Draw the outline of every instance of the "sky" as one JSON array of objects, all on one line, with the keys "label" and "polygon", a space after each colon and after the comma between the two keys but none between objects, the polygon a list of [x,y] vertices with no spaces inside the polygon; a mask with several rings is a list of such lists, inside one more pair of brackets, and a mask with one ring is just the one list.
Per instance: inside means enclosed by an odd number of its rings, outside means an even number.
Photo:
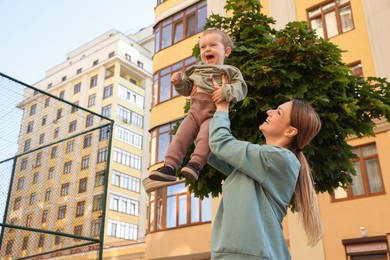
[{"label": "sky", "polygon": [[25,83],[31,85],[45,78],[45,72],[50,69],[65,61],[68,53],[110,30],[115,29],[125,34],[134,33],[154,23],[154,10],[157,0],[0,0],[0,72]]}]

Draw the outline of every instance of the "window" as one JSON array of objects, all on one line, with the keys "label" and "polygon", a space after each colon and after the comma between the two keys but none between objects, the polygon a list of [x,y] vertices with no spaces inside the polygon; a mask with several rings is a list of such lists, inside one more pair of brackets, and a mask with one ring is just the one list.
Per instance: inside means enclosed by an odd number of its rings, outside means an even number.
[{"label": "window", "polygon": [[377,149],[375,143],[366,145],[363,146],[355,147],[353,151],[359,158],[353,161],[354,167],[356,171],[356,175],[352,177],[352,183],[348,186],[346,190],[339,188],[334,191],[333,198],[334,201],[359,198],[371,196],[384,194],[384,189],[382,177],[380,167]]},{"label": "window", "polygon": [[153,105],[160,103],[175,97],[179,95],[174,88],[170,82],[171,75],[175,72],[179,72],[183,71],[190,66],[197,64],[199,63],[193,56],[182,61],[176,63],[159,71],[154,74],[153,93]]},{"label": "window", "polygon": [[67,77],[66,75],[62,77],[62,80],[63,82],[66,81]]},{"label": "window", "polygon": [[111,85],[104,87],[103,95],[103,99],[107,98],[111,96],[112,96],[113,92],[113,86],[111,83]]},{"label": "window", "polygon": [[27,168],[28,158],[23,158],[21,161],[21,166],[20,170],[25,170]]},{"label": "window", "polygon": [[107,161],[108,151],[107,147],[105,147],[98,150],[98,156],[97,163],[105,162]]},{"label": "window", "polygon": [[86,148],[91,147],[92,143],[92,134],[88,134],[84,136],[84,139],[83,148]]},{"label": "window", "polygon": [[29,150],[30,150],[31,140],[29,139],[25,141],[24,146],[24,150],[23,151],[25,152]]},{"label": "window", "polygon": [[188,191],[184,183],[180,183],[174,185],[163,187],[151,192],[149,206],[150,204],[149,219],[149,230],[150,232],[183,226],[193,224],[199,224],[211,221],[211,196],[202,200],[201,200]]},{"label": "window", "polygon": [[115,139],[120,140],[137,148],[141,149],[142,147],[142,135],[140,135],[128,129],[118,126],[115,129]]},{"label": "window", "polygon": [[172,44],[184,39],[184,35],[187,37],[191,36],[203,30],[203,28],[206,22],[207,10],[206,1],[202,1],[198,3],[189,7],[158,23],[155,28],[155,51],[156,53],[161,50],[172,45]]},{"label": "window", "polygon": [[100,172],[96,172],[95,181],[95,187],[101,186],[104,185],[104,179],[105,171],[98,171]]},{"label": "window", "polygon": [[66,147],[66,153],[72,152],[74,148],[74,141],[72,140],[70,141],[68,141]]},{"label": "window", "polygon": [[60,108],[57,110],[57,115],[56,120],[60,119],[61,117],[62,119],[62,114],[63,110],[64,109]]},{"label": "window", "polygon": [[53,87],[53,85],[54,84],[50,83],[47,85],[47,89],[49,89]]},{"label": "window", "polygon": [[33,182],[31,183],[36,184],[38,181],[39,173],[34,173],[33,178]]},{"label": "window", "polygon": [[106,126],[100,129],[99,141],[102,141],[108,139],[110,132],[110,126]]},{"label": "window", "polygon": [[78,84],[74,85],[73,90],[73,94],[76,94],[80,92],[81,88],[81,83],[76,83]]},{"label": "window", "polygon": [[40,133],[39,140],[39,144],[43,144],[44,142],[44,138],[45,134],[43,132],[41,135]]},{"label": "window", "polygon": [[64,167],[63,174],[69,174],[71,171],[72,161],[67,161],[69,162],[65,162]]},{"label": "window", "polygon": [[14,211],[19,209],[21,205],[21,197],[17,197],[16,199],[15,197],[13,208]]},{"label": "window", "polygon": [[117,111],[117,117],[121,119],[124,123],[128,123],[140,128],[144,127],[143,126],[143,119],[142,115],[140,115],[131,110],[125,108],[119,105],[118,104]]},{"label": "window", "polygon": [[88,107],[94,106],[95,104],[95,100],[96,96],[97,95],[93,94],[89,96],[88,99]]},{"label": "window", "polygon": [[362,66],[360,61],[355,61],[357,62],[354,62],[348,65],[348,66],[352,71],[354,75],[359,77],[363,77],[363,71]]},{"label": "window", "polygon": [[56,218],[60,219],[64,219],[66,215],[66,205],[62,205],[64,206],[59,206],[58,211],[58,217]]},{"label": "window", "polygon": [[54,167],[50,167],[48,171],[48,177],[46,178],[51,179],[52,179],[54,175]]},{"label": "window", "polygon": [[31,116],[35,114],[36,112],[37,106],[38,105],[34,104],[30,107],[30,111],[29,115]]},{"label": "window", "polygon": [[41,234],[39,235],[38,248],[42,248],[44,245],[45,235],[43,234]]},{"label": "window", "polygon": [[77,69],[76,74],[80,74],[82,72],[82,68],[78,68],[80,69]]},{"label": "window", "polygon": [[54,129],[54,134],[53,138],[56,139],[54,138],[58,138],[59,134],[59,127],[58,127]]},{"label": "window", "polygon": [[33,122],[29,122],[27,126],[27,133],[29,133],[33,132],[33,128],[34,122],[32,121]]},{"label": "window", "polygon": [[125,239],[132,240],[137,240],[138,235],[138,226],[134,224],[110,219],[108,219],[107,234],[109,236]]},{"label": "window", "polygon": [[114,152],[113,161],[127,166],[134,169],[139,170],[141,169],[141,157],[139,156],[120,149],[115,147],[114,148]]},{"label": "window", "polygon": [[109,207],[111,211],[112,210],[131,215],[138,216],[139,214],[139,201],[111,194],[110,197],[110,203]]},{"label": "window", "polygon": [[77,102],[72,103],[75,105],[72,105],[71,112],[72,113],[74,113],[78,111],[78,107],[77,107],[79,104],[78,100]]},{"label": "window", "polygon": [[44,106],[45,108],[49,107],[50,103],[50,98],[46,98],[45,101],[45,105]]},{"label": "window", "polygon": [[36,195],[35,192],[30,194],[29,205],[33,205],[35,203],[35,199]]},{"label": "window", "polygon": [[65,183],[61,185],[61,191],[60,195],[61,197],[65,196],[69,194],[69,183]]},{"label": "window", "polygon": [[79,186],[78,193],[81,193],[86,192],[87,188],[87,177],[85,177],[79,180]]},{"label": "window", "polygon": [[115,53],[114,52],[110,52],[108,55],[108,58],[112,58],[113,57]]},{"label": "window", "polygon": [[79,217],[84,215],[85,201],[79,201],[81,202],[77,202],[76,209],[76,217]]},{"label": "window", "polygon": [[64,90],[60,92],[59,97],[59,98],[64,99],[65,91]]},{"label": "window", "polygon": [[51,188],[47,188],[45,194],[45,201],[49,201],[51,196]]},{"label": "window", "polygon": [[126,60],[131,61],[131,55],[130,55],[126,53],[125,56]]},{"label": "window", "polygon": [[94,66],[98,65],[99,61],[100,60],[96,60],[94,61],[93,62],[93,66]]},{"label": "window", "polygon": [[314,8],[308,9],[308,15],[309,23],[312,29],[316,30],[317,34],[323,38],[328,39],[337,35],[344,33],[353,29],[354,28],[354,24],[352,16],[351,4],[349,0],[334,0],[330,2],[328,1],[321,5]]},{"label": "window", "polygon": [[25,177],[20,177],[18,180],[17,186],[17,190],[19,190],[23,189],[24,185]]},{"label": "window", "polygon": [[[74,235],[79,236],[83,235],[82,234],[82,230],[83,226],[81,225],[77,225],[79,226],[75,226],[74,229]],[[74,241],[78,241],[81,239],[75,238],[74,237]]]},{"label": "window", "polygon": [[143,68],[144,64],[140,61],[137,61],[137,63],[138,67]]},{"label": "window", "polygon": [[42,152],[40,152],[36,154],[36,157],[34,167],[40,166],[41,164],[42,156]]},{"label": "window", "polygon": [[93,237],[98,236],[100,235],[101,225],[101,220],[99,219],[95,220],[94,219],[91,223],[91,236]]},{"label": "window", "polygon": [[56,158],[57,152],[57,146],[53,146],[55,147],[52,147],[51,151],[51,155],[50,155],[52,159],[55,158]]},{"label": "window", "polygon": [[5,254],[6,255],[11,255],[13,251],[13,246],[14,240],[8,240],[6,245]]},{"label": "window", "polygon": [[152,131],[151,136],[151,154],[150,161],[151,165],[155,164],[164,160],[165,154],[168,148],[169,144],[174,136],[172,133],[174,127],[176,123],[172,123],[170,124],[164,125]]},{"label": "window", "polygon": [[41,221],[42,223],[46,223],[48,218],[48,210],[43,210],[42,213],[42,217]]},{"label": "window", "polygon": [[96,86],[97,86],[98,79],[98,75],[95,75],[91,78],[90,83],[90,88],[92,88]]},{"label": "window", "polygon": [[26,220],[26,227],[32,227],[32,216],[33,218],[32,214],[28,214],[30,215],[27,215]]},{"label": "window", "polygon": [[118,90],[118,97],[123,99],[132,104],[140,108],[143,108],[144,106],[144,97],[125,87],[121,85],[119,85]]},{"label": "window", "polygon": [[84,127],[88,127],[93,125],[93,120],[94,116],[93,114],[89,114],[88,116],[87,114],[86,121],[86,126]]},{"label": "window", "polygon": [[82,159],[81,169],[87,169],[89,166],[90,157],[88,156],[83,156]]},{"label": "window", "polygon": [[68,132],[70,133],[76,131],[77,121],[78,120],[75,120],[69,123],[69,131]]},{"label": "window", "polygon": [[[61,242],[61,236],[57,235],[55,237],[54,243],[55,245],[59,245]],[[61,229],[57,229],[56,232],[59,232],[57,233],[62,232],[64,231]]]},{"label": "window", "polygon": [[41,124],[42,126],[46,125],[47,121],[47,115],[46,115],[42,117],[42,121]]},{"label": "window", "polygon": [[24,238],[23,236],[22,250],[27,250],[29,238],[29,236],[25,236]]},{"label": "window", "polygon": [[111,115],[111,105],[108,105],[102,108],[102,116],[107,117],[109,118]]},{"label": "window", "polygon": [[101,210],[103,205],[103,194],[98,194],[100,195],[95,195],[93,199],[93,211]]}]

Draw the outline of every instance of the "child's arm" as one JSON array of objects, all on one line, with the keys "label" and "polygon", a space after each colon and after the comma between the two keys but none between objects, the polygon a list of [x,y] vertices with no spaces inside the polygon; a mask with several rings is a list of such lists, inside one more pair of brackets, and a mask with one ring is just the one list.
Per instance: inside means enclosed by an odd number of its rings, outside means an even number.
[{"label": "child's arm", "polygon": [[181,95],[184,96],[188,96],[190,95],[193,88],[193,82],[187,79],[182,79],[182,76],[180,72],[176,72],[172,74],[170,81],[174,86],[176,91]]}]

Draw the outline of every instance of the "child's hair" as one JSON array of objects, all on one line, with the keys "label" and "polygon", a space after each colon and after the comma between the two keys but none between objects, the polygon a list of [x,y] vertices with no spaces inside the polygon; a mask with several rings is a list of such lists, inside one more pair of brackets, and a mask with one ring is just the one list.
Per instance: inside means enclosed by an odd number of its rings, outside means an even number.
[{"label": "child's hair", "polygon": [[313,247],[321,238],[323,234],[323,228],[318,206],[311,170],[308,162],[305,156],[302,152],[302,149],[317,135],[321,128],[321,121],[318,115],[309,103],[301,100],[294,99],[292,102],[292,106],[290,124],[298,129],[298,134],[296,135],[292,144],[291,150],[295,151],[297,157],[301,164],[299,176],[295,189],[296,208],[302,218],[305,231],[308,237],[308,244]]},{"label": "child's hair", "polygon": [[216,28],[209,28],[205,30],[204,29],[202,36],[203,36],[209,33],[215,33],[219,34],[222,38],[222,42],[225,47],[229,47],[233,50],[235,47],[234,43],[230,36],[224,31],[220,29]]}]

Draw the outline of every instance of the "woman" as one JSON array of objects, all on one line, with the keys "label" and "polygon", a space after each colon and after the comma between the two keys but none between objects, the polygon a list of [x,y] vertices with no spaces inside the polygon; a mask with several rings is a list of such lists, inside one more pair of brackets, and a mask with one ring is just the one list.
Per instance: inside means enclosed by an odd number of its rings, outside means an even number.
[{"label": "woman", "polygon": [[[228,113],[229,103],[220,101],[217,95],[213,99],[216,105],[216,111],[211,122],[209,131],[210,135],[209,143],[212,154],[209,159],[209,164],[228,176],[223,184],[222,191],[223,196],[214,222],[211,241],[212,259],[269,259],[282,260],[291,259],[284,237],[281,224],[293,195],[295,192],[297,210],[302,217],[305,230],[308,236],[309,245],[314,246],[322,236],[322,227],[312,181],[310,169],[302,150],[317,134],[322,126],[318,115],[308,103],[298,100],[293,100],[280,105],[277,109],[267,111],[268,118],[259,127],[266,140],[265,146],[237,140],[230,132],[230,123]],[[214,82],[215,89],[219,88],[218,84]]]}]

